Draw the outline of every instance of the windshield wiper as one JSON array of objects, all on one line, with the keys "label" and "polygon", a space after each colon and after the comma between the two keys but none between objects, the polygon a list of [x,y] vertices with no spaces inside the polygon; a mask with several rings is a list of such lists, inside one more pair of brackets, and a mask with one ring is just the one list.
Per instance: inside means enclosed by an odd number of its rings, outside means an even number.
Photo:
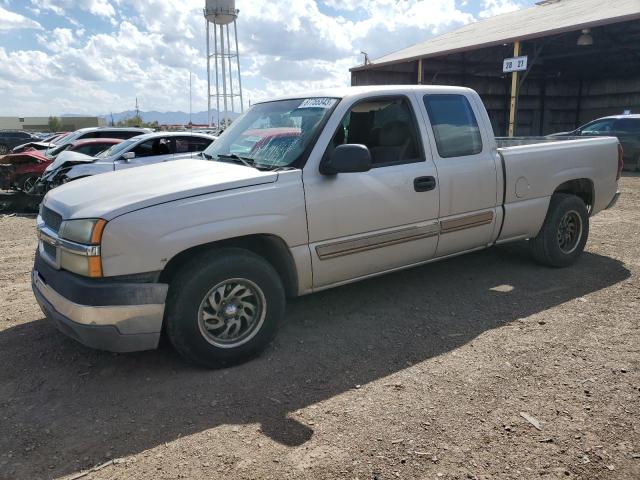
[{"label": "windshield wiper", "polygon": [[237,163],[241,163],[248,167],[253,167],[254,165],[254,161],[252,158],[239,156],[236,154],[217,154],[217,159],[229,159],[237,161],[235,162]]},{"label": "windshield wiper", "polygon": [[213,156],[206,153],[207,152],[202,151],[201,154],[205,159],[209,160],[213,159]]}]

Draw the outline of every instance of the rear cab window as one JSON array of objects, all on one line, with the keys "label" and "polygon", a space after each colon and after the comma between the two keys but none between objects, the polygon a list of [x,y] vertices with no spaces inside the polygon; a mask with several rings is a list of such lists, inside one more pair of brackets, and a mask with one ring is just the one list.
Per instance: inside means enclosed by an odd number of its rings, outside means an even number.
[{"label": "rear cab window", "polygon": [[432,128],[439,156],[445,158],[475,155],[481,153],[483,148],[481,133],[474,113],[468,100],[464,95],[454,94],[426,94],[423,99]]}]

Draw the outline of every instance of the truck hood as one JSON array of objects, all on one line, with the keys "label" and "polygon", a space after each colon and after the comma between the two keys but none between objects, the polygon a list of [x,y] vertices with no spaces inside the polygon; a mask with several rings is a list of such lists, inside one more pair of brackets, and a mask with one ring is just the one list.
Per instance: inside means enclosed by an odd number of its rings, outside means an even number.
[{"label": "truck hood", "polygon": [[260,171],[251,167],[227,163],[202,160],[186,160],[177,162],[167,162],[106,173],[70,182],[49,192],[42,204],[62,215],[63,219],[92,218],[102,218],[109,220],[126,213],[155,205],[185,198],[239,188],[276,182],[278,176],[276,172]]}]

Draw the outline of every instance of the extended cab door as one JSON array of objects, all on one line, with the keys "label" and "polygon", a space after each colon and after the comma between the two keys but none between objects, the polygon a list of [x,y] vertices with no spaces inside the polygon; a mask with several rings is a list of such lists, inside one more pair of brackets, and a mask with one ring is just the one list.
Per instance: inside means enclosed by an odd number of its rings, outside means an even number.
[{"label": "extended cab door", "polygon": [[436,256],[443,256],[487,245],[493,240],[494,230],[499,223],[501,213],[497,208],[499,204],[498,174],[497,165],[498,158],[492,133],[480,125],[490,125],[488,117],[480,100],[472,91],[460,88],[460,93],[450,94],[430,93],[426,94],[416,93],[420,100],[422,112],[431,128],[430,132],[434,140],[433,157],[438,173],[440,201],[440,237]]},{"label": "extended cab door", "polygon": [[[434,256],[438,238],[438,186],[435,166],[425,151],[423,143],[424,126],[417,121],[415,100],[402,95],[379,97],[369,97],[339,105],[325,128],[324,145],[318,141],[318,147],[325,149],[304,167],[303,176],[307,209],[309,240],[313,266],[313,284],[316,289],[377,273],[425,261]],[[362,144],[369,148],[374,168],[367,172],[324,175],[319,172],[319,164],[330,156],[333,149],[342,144]]]}]

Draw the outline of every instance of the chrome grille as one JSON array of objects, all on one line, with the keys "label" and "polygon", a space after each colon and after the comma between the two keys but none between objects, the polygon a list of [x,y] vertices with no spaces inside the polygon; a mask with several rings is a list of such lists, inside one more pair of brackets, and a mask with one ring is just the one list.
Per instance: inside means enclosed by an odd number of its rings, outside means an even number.
[{"label": "chrome grille", "polygon": [[42,214],[42,218],[46,226],[50,229],[57,233],[59,231],[62,220],[62,216],[54,211],[46,207],[43,207]]}]

